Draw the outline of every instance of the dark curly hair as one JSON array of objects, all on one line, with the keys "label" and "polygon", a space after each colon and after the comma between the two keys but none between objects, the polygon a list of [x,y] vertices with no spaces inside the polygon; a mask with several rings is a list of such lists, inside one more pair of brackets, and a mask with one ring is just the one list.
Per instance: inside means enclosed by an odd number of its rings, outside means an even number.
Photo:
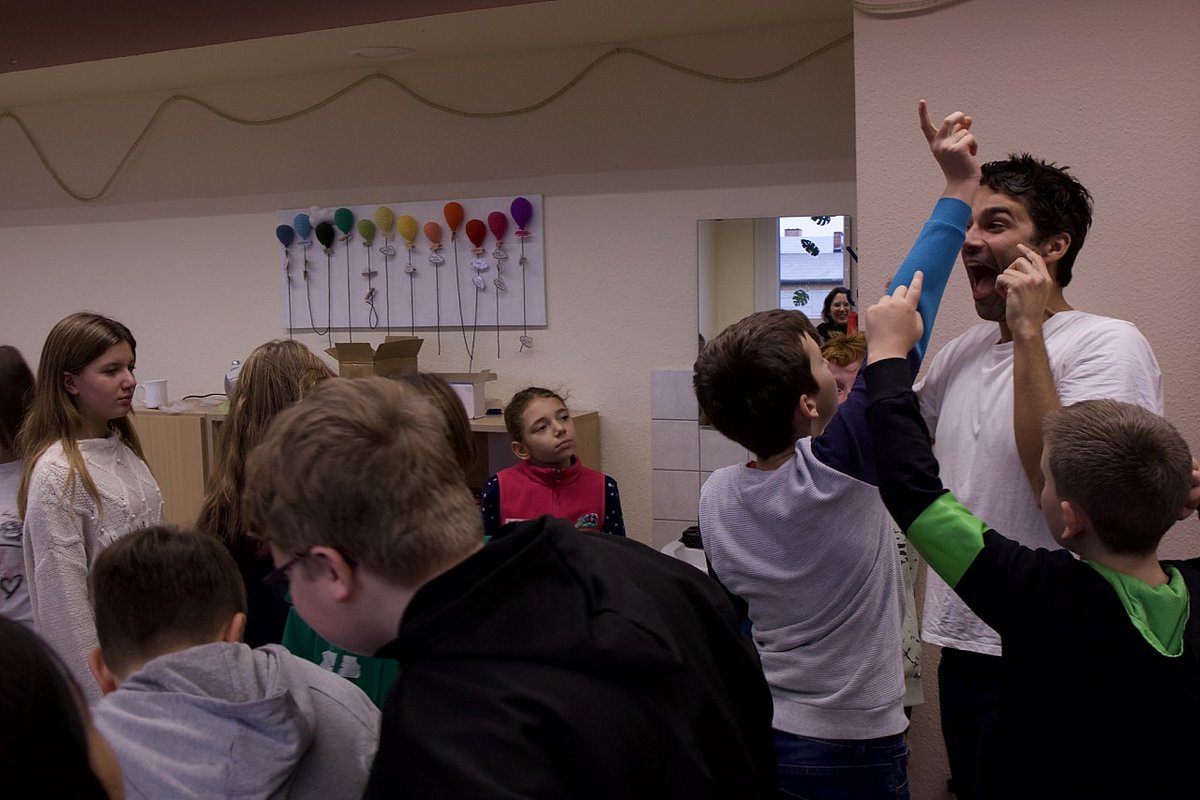
[{"label": "dark curly hair", "polygon": [[1071,242],[1057,266],[1057,283],[1064,288],[1070,283],[1075,259],[1084,242],[1092,222],[1093,206],[1091,194],[1077,179],[1067,173],[1068,167],[1037,159],[1027,153],[1014,154],[1006,160],[989,162],[982,166],[981,185],[1018,199],[1026,206],[1034,224],[1038,243],[1043,242],[1052,235],[1064,232],[1070,236]]}]

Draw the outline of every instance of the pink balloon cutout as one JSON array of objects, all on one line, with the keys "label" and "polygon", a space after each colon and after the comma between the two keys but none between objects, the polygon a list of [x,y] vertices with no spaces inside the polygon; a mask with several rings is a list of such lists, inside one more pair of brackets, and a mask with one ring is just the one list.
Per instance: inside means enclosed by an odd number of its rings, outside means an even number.
[{"label": "pink balloon cutout", "polygon": [[437,222],[429,221],[424,224],[423,229],[426,238],[433,244],[440,244],[442,237],[442,228]]},{"label": "pink balloon cutout", "polygon": [[476,219],[472,219],[466,222],[465,232],[468,238],[475,247],[482,247],[486,237],[487,229],[483,221]]},{"label": "pink balloon cutout", "polygon": [[508,228],[508,218],[503,212],[497,211],[493,211],[488,215],[487,222],[489,228],[498,242],[502,241]]}]

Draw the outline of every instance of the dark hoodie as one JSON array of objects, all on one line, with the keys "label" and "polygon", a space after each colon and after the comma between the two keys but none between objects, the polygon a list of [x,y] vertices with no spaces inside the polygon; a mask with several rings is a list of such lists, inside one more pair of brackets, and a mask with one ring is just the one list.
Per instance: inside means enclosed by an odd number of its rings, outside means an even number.
[{"label": "dark hoodie", "polygon": [[404,615],[397,638],[377,655],[399,659],[402,671],[385,705],[380,745],[366,797],[479,798],[747,798],[775,796],[775,762],[771,736],[772,701],[752,650],[738,632],[734,613],[717,585],[696,569],[628,539],[576,532],[569,523],[546,517],[512,526],[507,535],[421,588]]}]

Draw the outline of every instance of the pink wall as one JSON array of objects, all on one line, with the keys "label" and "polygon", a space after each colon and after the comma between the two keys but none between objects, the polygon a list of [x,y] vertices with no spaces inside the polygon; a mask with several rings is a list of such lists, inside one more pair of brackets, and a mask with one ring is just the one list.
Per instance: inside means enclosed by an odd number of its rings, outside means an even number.
[{"label": "pink wall", "polygon": [[[938,118],[958,108],[974,115],[984,158],[999,158],[1017,149],[1068,165],[1096,197],[1094,226],[1081,255],[1066,299],[1077,308],[1134,321],[1151,342],[1164,372],[1167,415],[1200,452],[1200,375],[1196,368],[1200,189],[1200,18],[1195,0],[1161,0],[1142,4],[1111,0],[969,0],[928,12],[899,16],[876,16],[855,12],[855,44],[858,225],[863,266],[861,285],[865,298],[881,291],[889,265],[898,263],[941,185],[916,126],[915,100],[926,96]],[[914,799],[943,798],[946,770],[935,704],[918,709],[911,736]],[[976,321],[963,279],[951,283],[932,344],[938,347]],[[1195,517],[1172,530],[1164,544],[1164,555],[1200,554],[1200,526]],[[936,700],[935,651],[926,647],[926,697]]]}]

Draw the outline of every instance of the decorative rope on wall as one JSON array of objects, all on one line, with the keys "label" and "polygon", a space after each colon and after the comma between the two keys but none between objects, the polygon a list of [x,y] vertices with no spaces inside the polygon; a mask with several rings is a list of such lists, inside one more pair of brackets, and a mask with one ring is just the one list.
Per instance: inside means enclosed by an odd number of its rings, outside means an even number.
[{"label": "decorative rope on wall", "polygon": [[397,88],[418,102],[438,111],[465,118],[486,119],[523,115],[544,108],[564,95],[604,62],[621,55],[632,55],[692,77],[728,84],[748,84],[773,80],[853,39],[853,33],[848,33],[771,72],[747,77],[727,77],[690,68],[636,48],[616,47],[597,57],[560,88],[543,99],[532,104],[503,111],[483,112],[458,109],[429,99],[390,75],[375,73],[360,78],[316,103],[288,114],[262,119],[242,118],[224,111],[205,101],[190,95],[172,95],[161,102],[140,133],[129,146],[101,188],[93,194],[85,194],[70,187],[53,165],[48,155],[26,124],[16,113],[6,110],[0,111],[0,121],[11,119],[26,138],[46,172],[67,195],[80,202],[93,202],[105,197],[134,154],[169,107],[177,103],[188,103],[201,107],[220,119],[244,126],[266,126],[284,123],[316,112],[371,81],[383,81]]}]

